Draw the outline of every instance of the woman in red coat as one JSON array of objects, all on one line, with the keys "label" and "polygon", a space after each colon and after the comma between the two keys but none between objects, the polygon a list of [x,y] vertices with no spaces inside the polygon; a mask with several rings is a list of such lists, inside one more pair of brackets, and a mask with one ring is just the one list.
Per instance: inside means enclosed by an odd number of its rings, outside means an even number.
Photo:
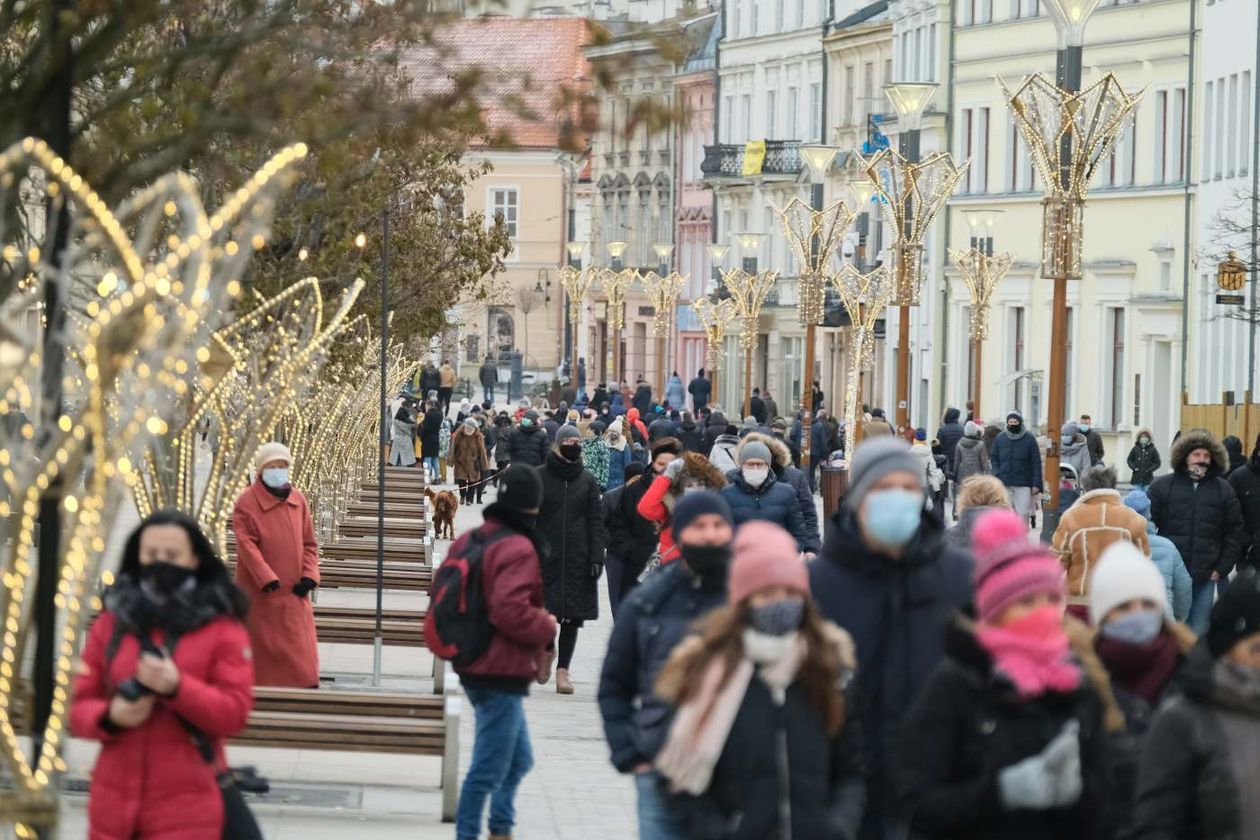
[{"label": "woman in red coat", "polygon": [[[243,622],[247,604],[195,522],[181,512],[163,511],[148,517],[128,538],[117,583],[104,594],[105,609],[91,627],[75,683],[70,715],[71,734],[103,744],[92,776],[88,833],[91,840],[220,840],[224,820],[222,796],[215,777],[226,768],[222,742],[245,727],[252,704],[253,675],[248,635]],[[214,762],[209,764],[194,743],[190,727],[199,730],[214,752]]]},{"label": "woman in red coat", "polygon": [[292,458],[284,444],[272,442],[260,447],[255,458],[256,479],[239,497],[232,512],[237,555],[236,582],[250,600],[249,632],[254,655],[256,685],[310,688],[319,686],[318,651],[313,609],[309,596],[319,583],[318,548],[307,502],[301,492],[289,484],[288,473]]}]

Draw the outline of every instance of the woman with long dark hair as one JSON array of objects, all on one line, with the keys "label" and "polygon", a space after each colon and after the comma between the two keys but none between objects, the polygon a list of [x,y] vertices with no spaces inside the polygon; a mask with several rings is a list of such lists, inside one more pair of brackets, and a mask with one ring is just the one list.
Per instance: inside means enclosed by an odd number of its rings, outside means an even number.
[{"label": "woman with long dark hair", "polygon": [[91,838],[217,840],[224,835],[225,807],[218,777],[226,772],[223,742],[245,727],[252,704],[253,668],[245,622],[246,601],[195,521],[179,511],[160,511],[145,519],[128,538],[116,583],[104,593],[104,609],[91,627],[75,683],[69,724],[73,735],[103,744],[93,774],[88,812]]},{"label": "woman with long dark hair", "polygon": [[654,764],[674,795],[672,802],[690,838],[856,838],[862,818],[865,795],[855,728],[847,723],[844,688],[855,670],[853,644],[846,632],[823,619],[810,597],[809,578],[793,537],[775,524],[753,520],[737,530],[728,580],[728,603],[702,620],[700,635],[684,641],[676,649],[657,680],[657,695],[678,708],[665,743]]}]

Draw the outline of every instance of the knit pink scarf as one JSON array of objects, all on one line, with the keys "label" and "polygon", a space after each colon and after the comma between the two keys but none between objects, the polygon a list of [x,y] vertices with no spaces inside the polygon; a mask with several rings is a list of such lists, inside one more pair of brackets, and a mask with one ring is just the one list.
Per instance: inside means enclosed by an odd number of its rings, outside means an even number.
[{"label": "knit pink scarf", "polygon": [[1004,626],[978,625],[975,638],[994,659],[995,668],[1011,680],[1020,698],[1029,699],[1050,691],[1067,692],[1076,689],[1081,683],[1081,670],[1068,659],[1069,641],[1063,628],[1061,610],[1052,606],[1039,608]]}]

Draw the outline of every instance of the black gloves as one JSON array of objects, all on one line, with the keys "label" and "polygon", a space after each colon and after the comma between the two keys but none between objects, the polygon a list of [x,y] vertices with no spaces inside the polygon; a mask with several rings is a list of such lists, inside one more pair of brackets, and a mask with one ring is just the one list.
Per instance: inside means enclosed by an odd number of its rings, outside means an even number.
[{"label": "black gloves", "polygon": [[592,561],[590,567],[591,576],[597,580],[601,577],[604,569],[604,563],[601,561]]},{"label": "black gloves", "polygon": [[277,579],[270,582],[262,587],[262,592],[266,593],[270,593],[278,590],[280,586],[280,581]]},{"label": "black gloves", "polygon": [[317,582],[308,577],[302,577],[292,588],[292,592],[297,596],[301,598],[307,597],[317,586]]}]

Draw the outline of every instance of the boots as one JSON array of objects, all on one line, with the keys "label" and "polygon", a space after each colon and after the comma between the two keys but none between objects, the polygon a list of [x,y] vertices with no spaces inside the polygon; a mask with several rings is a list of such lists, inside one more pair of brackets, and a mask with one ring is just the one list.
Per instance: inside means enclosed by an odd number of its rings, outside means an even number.
[{"label": "boots", "polygon": [[556,689],[558,694],[571,695],[574,693],[575,689],[570,677],[568,669],[562,668],[556,669]]},{"label": "boots", "polygon": [[536,680],[539,685],[544,685],[550,680],[553,664],[556,657],[556,652],[554,647],[544,650],[539,660]]}]

